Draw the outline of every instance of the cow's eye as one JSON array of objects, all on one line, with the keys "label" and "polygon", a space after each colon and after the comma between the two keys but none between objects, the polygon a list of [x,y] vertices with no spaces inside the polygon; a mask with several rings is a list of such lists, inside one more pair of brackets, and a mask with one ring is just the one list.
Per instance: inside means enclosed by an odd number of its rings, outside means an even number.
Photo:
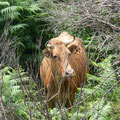
[{"label": "cow's eye", "polygon": [[69,53],[69,58],[71,55],[71,53]]},{"label": "cow's eye", "polygon": [[56,55],[54,55],[53,58],[57,59],[59,57]]}]

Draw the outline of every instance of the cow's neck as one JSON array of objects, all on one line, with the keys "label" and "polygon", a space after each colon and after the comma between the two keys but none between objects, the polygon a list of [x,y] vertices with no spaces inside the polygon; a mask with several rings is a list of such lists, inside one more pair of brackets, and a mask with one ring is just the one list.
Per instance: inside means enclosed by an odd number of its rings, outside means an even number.
[{"label": "cow's neck", "polygon": [[54,78],[54,82],[55,86],[57,89],[61,89],[62,84],[64,84],[65,80],[65,79],[60,76],[57,76],[57,74]]}]

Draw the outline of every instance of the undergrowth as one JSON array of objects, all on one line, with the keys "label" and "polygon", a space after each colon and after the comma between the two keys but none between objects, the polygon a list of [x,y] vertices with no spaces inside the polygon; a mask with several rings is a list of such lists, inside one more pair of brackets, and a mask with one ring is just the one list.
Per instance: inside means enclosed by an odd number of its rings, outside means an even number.
[{"label": "undergrowth", "polygon": [[90,74],[88,74],[88,80],[86,84],[83,88],[78,88],[78,90],[76,94],[76,98],[75,100],[74,107],[72,108],[70,113],[69,113],[64,109],[65,112],[61,112],[64,113],[61,115],[59,110],[57,109],[50,110],[50,114],[53,116],[53,120],[60,119],[58,120],[63,120],[67,119],[64,117],[66,117],[71,120],[87,120],[85,119],[92,120],[111,120],[120,119],[120,93],[119,95],[120,86],[119,81],[118,81],[114,70],[112,64],[111,66],[111,61],[113,57],[114,56],[110,56],[107,58],[102,60],[101,62],[97,63],[91,60],[92,65],[96,66],[97,71],[98,69],[98,74],[97,76]]}]

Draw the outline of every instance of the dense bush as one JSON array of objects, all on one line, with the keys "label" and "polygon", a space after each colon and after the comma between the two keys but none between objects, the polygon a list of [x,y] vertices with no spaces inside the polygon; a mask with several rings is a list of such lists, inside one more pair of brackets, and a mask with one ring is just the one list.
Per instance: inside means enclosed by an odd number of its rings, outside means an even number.
[{"label": "dense bush", "polygon": [[48,29],[50,29],[57,35],[63,31],[67,31],[72,34],[78,37],[82,38],[86,46],[86,48],[88,52],[88,57],[93,60],[98,61],[99,61],[103,58],[108,57],[110,53],[111,54],[118,53],[120,48],[119,46],[119,42],[120,36],[119,37],[120,27],[120,22],[119,13],[120,9],[119,6],[119,2],[115,2],[111,0],[109,1],[95,1],[91,0],[87,1],[79,0],[72,0],[68,1],[64,0],[60,2],[57,0],[56,1],[52,0],[40,0],[42,1],[40,5],[44,8],[42,11],[47,13],[47,18],[46,16],[41,19],[49,23]]},{"label": "dense bush", "polygon": [[[13,45],[16,46],[16,52],[19,57],[20,55],[20,63],[25,66],[25,62],[29,62],[30,64],[33,62],[33,58],[35,58],[40,61],[39,57],[40,49],[41,47],[44,48],[43,43],[42,46],[41,46],[41,42],[44,43],[47,39],[50,39],[50,32],[47,36],[48,31],[44,31],[45,27],[43,27],[41,26],[45,24],[45,22],[38,19],[39,18],[45,16],[45,13],[41,12],[41,8],[40,8],[38,3],[37,2],[33,2],[20,0],[19,2],[12,1],[4,2],[0,2],[0,25],[2,29],[0,31],[1,35],[2,34],[5,32],[10,39],[14,39],[14,41]],[[33,55],[33,53],[38,53],[35,55]],[[4,26],[5,24],[5,28]],[[44,35],[44,39],[43,37]]]}]

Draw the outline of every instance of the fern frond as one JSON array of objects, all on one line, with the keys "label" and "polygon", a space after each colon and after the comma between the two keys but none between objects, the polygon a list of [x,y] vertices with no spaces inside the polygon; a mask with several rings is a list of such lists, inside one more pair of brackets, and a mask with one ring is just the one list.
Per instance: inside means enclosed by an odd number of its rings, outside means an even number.
[{"label": "fern frond", "polygon": [[0,22],[3,22],[11,19],[12,20],[18,17],[20,14],[19,12],[14,12],[6,14],[0,16]]},{"label": "fern frond", "polygon": [[112,111],[112,107],[110,102],[108,102],[103,108],[101,111],[101,117],[100,115],[99,119],[106,120],[106,119],[108,116]]},{"label": "fern frond", "polygon": [[91,74],[87,74],[87,76],[89,79],[90,81],[90,79],[98,81],[99,79],[100,78]]},{"label": "fern frond", "polygon": [[91,65],[93,65],[97,67],[98,67],[98,64],[94,61],[90,59],[89,61],[93,64]]},{"label": "fern frond", "polygon": [[22,7],[18,6],[9,6],[11,7],[7,7],[1,10],[1,14],[7,14],[12,12],[16,12]]},{"label": "fern frond", "polygon": [[41,10],[38,4],[32,4],[28,9],[27,7],[28,10],[34,13],[37,11]]},{"label": "fern frond", "polygon": [[10,6],[10,3],[6,1],[7,2],[0,2],[0,6]]},{"label": "fern frond", "polygon": [[[13,86],[17,84],[17,81],[16,81],[14,79],[4,82],[5,83],[7,84],[8,83],[10,86]],[[7,82],[7,83],[6,83],[6,82]]]},{"label": "fern frond", "polygon": [[[89,112],[90,116],[91,116],[90,119],[91,120],[95,120],[93,119],[97,120],[95,119],[100,120],[107,120],[108,115],[111,113],[112,109],[111,103],[109,101],[106,105],[105,102],[104,98],[100,99],[102,100],[98,100],[93,103],[93,101],[91,107],[92,109],[93,107],[93,111]],[[96,106],[93,106],[94,105]]]},{"label": "fern frond", "polygon": [[77,120],[83,118],[85,114],[84,113],[76,112],[75,113],[70,115],[70,119],[71,118],[70,120],[71,120],[74,119],[72,120]]},{"label": "fern frond", "polygon": [[[20,83],[22,79],[23,82],[25,82],[29,81],[30,78],[25,76],[26,77],[22,77],[20,74],[21,78],[17,77],[19,78],[12,79],[12,80],[17,82]],[[11,80],[11,82],[12,82],[12,81]]]},{"label": "fern frond", "polygon": [[17,94],[22,92],[20,88],[20,86],[15,86],[11,88],[11,95],[16,96],[14,95],[18,95]]},{"label": "fern frond", "polygon": [[29,25],[25,24],[16,24],[18,25],[13,25],[9,26],[9,29],[11,33],[15,32],[21,29],[23,29],[27,26]]}]

